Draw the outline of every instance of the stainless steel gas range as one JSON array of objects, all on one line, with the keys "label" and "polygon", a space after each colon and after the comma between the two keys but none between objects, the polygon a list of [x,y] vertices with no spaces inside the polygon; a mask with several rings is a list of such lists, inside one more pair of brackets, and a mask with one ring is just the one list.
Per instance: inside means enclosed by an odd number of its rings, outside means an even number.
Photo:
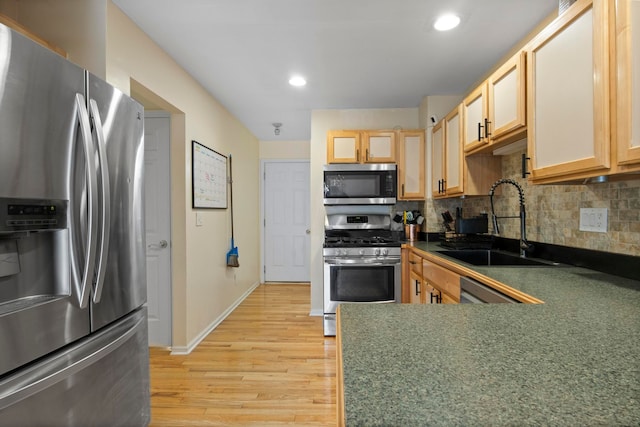
[{"label": "stainless steel gas range", "polygon": [[401,299],[401,232],[390,231],[390,215],[378,213],[367,214],[327,213],[325,224],[325,240],[323,249],[324,271],[324,336],[332,336],[336,335],[336,311],[339,303],[399,303]]}]

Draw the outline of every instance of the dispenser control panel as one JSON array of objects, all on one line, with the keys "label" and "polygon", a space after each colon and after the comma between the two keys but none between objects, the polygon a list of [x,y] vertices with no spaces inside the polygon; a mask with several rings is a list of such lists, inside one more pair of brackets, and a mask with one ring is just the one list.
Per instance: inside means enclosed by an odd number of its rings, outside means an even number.
[{"label": "dispenser control panel", "polygon": [[66,210],[67,202],[63,200],[56,200],[16,199],[0,198],[0,232],[30,231],[49,230],[53,230],[66,228]]}]

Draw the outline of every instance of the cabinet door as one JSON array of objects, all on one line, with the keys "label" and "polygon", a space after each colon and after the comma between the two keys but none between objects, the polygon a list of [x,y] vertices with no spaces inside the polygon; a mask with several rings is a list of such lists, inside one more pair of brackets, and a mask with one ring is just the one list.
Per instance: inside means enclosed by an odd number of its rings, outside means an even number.
[{"label": "cabinet door", "polygon": [[543,30],[531,43],[527,51],[528,105],[528,153],[531,158],[531,175],[533,181],[548,182],[561,181],[572,174],[607,170],[610,165],[609,75],[607,21],[607,2],[603,0],[584,0],[577,3]]},{"label": "cabinet door", "polygon": [[431,160],[432,178],[431,176],[432,184],[432,197],[442,197],[444,194],[444,157],[445,153],[444,146],[445,141],[444,138],[444,119],[434,126],[432,132],[432,153]]},{"label": "cabinet door", "polygon": [[616,28],[616,56],[615,60],[617,68],[616,94],[617,100],[617,143],[618,165],[640,164],[640,0],[617,0],[615,12]]},{"label": "cabinet door", "polygon": [[362,152],[361,162],[366,163],[396,163],[396,151],[395,132],[391,131],[368,131],[363,133],[362,140]]},{"label": "cabinet door", "polygon": [[525,64],[526,52],[519,52],[502,65],[489,79],[488,86],[488,105],[489,127],[488,131],[491,135],[492,142],[498,142],[505,138],[517,139],[513,134],[518,131],[518,136],[524,136],[524,130],[526,126],[526,95]]},{"label": "cabinet door", "polygon": [[487,144],[489,133],[486,127],[489,125],[486,105],[487,101],[487,84],[483,83],[466,97],[462,103],[463,129],[462,137],[464,150],[466,152],[473,150]]},{"label": "cabinet door", "polygon": [[410,274],[410,288],[409,286],[410,294],[409,303],[414,304],[422,304],[423,300],[422,277],[416,273],[412,271]]},{"label": "cabinet door", "polygon": [[399,154],[398,171],[398,182],[399,186],[398,199],[405,200],[425,199],[425,134],[423,130],[415,131],[403,131],[398,133]]},{"label": "cabinet door", "polygon": [[445,191],[447,196],[459,194],[463,193],[463,168],[462,129],[461,112],[463,107],[459,106],[445,117],[445,131],[444,135],[445,143]]},{"label": "cabinet door", "polygon": [[330,131],[327,135],[327,163],[358,163],[360,160],[360,132],[356,131]]},{"label": "cabinet door", "polygon": [[442,301],[442,293],[435,287],[429,282],[424,282],[424,298],[425,304],[440,304]]}]

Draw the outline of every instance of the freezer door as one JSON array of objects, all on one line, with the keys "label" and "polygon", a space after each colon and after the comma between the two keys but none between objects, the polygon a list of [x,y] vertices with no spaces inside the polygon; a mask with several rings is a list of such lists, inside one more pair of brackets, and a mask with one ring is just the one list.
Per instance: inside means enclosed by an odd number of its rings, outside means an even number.
[{"label": "freezer door", "polygon": [[104,144],[104,157],[101,161],[99,177],[106,171],[107,181],[101,185],[107,195],[106,206],[101,206],[101,218],[108,219],[102,226],[105,235],[99,239],[96,273],[92,308],[92,331],[101,328],[146,303],[146,270],[143,179],[144,157],[143,137],[144,133],[143,106],[102,80],[88,73],[88,99],[94,138],[100,153],[100,144]]},{"label": "freezer door", "polygon": [[149,359],[147,341],[147,317],[146,308],[142,308],[118,322],[64,350],[57,353],[30,367],[21,370],[0,382],[0,426],[14,427],[61,426],[67,427],[116,426],[131,427],[148,425],[150,418]]},{"label": "freezer door", "polygon": [[[76,97],[84,94],[84,71],[65,59],[0,24],[0,204],[5,221],[0,231],[0,240],[4,249],[0,252],[0,264],[14,263],[15,267],[0,273],[0,375],[53,351],[90,333],[88,304],[82,309],[81,299],[82,283],[72,280],[69,236],[83,234],[74,221],[60,221],[48,231],[17,231],[7,226],[8,219],[31,223],[34,217],[27,214],[34,206],[78,204],[86,204],[86,199],[71,194],[78,186],[72,183],[79,172],[75,171],[79,142],[79,109]],[[20,217],[10,214],[22,205],[26,215]],[[84,168],[81,173],[83,180],[86,175]]]},{"label": "freezer door", "polygon": [[78,125],[75,95],[84,93],[84,70],[19,34],[0,24],[0,102],[0,197],[10,197],[69,200],[69,183],[73,159],[72,147]]}]

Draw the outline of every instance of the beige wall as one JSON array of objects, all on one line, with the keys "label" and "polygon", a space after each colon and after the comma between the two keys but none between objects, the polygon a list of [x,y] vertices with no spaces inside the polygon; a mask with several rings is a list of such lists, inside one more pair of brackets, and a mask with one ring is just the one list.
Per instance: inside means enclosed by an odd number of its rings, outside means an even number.
[{"label": "beige wall", "polygon": [[[107,80],[129,93],[131,79],[175,107],[174,115],[184,118],[184,134],[173,135],[172,141],[173,267],[174,307],[174,348],[189,347],[226,314],[244,294],[259,283],[259,247],[256,241],[259,229],[254,213],[258,210],[259,192],[259,148],[257,139],[234,117],[204,90],[201,86],[154,43],[127,17],[109,1],[107,13]],[[230,246],[230,209],[201,210],[204,226],[195,228],[195,212],[191,207],[191,140],[196,140],[223,154],[232,154],[234,167],[234,199],[235,243],[239,251],[240,268],[226,268],[226,254]]]},{"label": "beige wall", "polygon": [[310,180],[311,218],[311,271],[311,314],[321,315],[323,308],[323,271],[322,248],[324,237],[324,212],[322,187],[322,168],[326,161],[326,134],[328,130],[349,129],[391,129],[398,126],[404,129],[414,129],[419,128],[419,108],[406,108],[402,109],[364,109],[342,110],[312,110],[311,129],[310,160],[311,175]]},{"label": "beige wall", "polygon": [[309,159],[310,155],[310,141],[259,141],[259,157],[262,159]]},{"label": "beige wall", "polygon": [[106,0],[31,0],[27,1],[9,0],[0,0],[0,13],[7,15],[32,31],[38,36],[62,48],[67,52],[69,60],[87,69],[95,75],[104,79],[106,67],[105,52]]}]

